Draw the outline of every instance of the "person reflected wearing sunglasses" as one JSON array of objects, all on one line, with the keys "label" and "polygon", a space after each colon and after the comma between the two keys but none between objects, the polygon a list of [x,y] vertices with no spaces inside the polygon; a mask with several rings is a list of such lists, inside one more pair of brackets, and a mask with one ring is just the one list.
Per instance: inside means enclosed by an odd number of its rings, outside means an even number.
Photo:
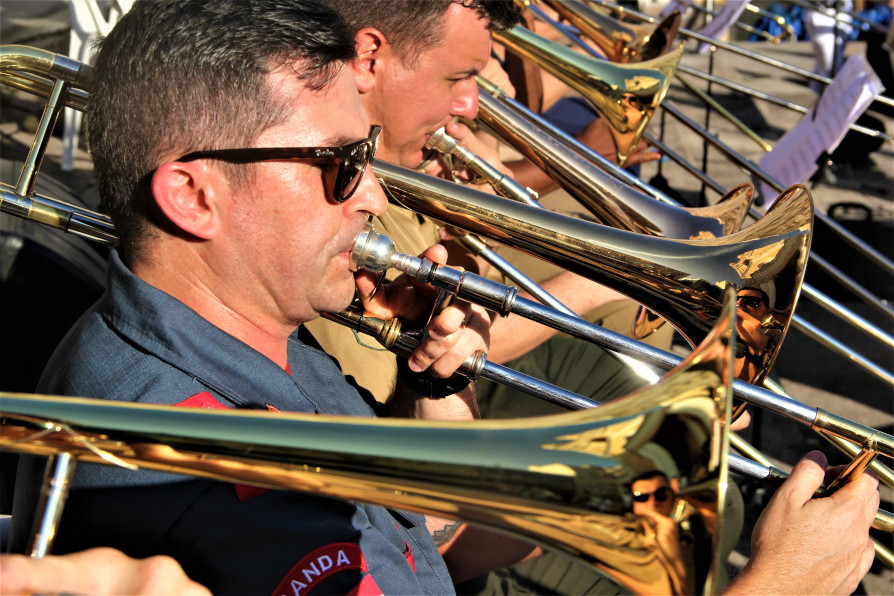
[{"label": "person reflected wearing sunglasses", "polygon": [[666,517],[670,517],[675,497],[675,492],[671,487],[666,477],[663,473],[655,471],[642,475],[632,483],[633,512],[637,515],[645,515],[647,511],[654,511]]},{"label": "person reflected wearing sunglasses", "polygon": [[770,341],[770,337],[764,332],[763,322],[770,312],[770,303],[768,295],[759,288],[744,288],[738,291],[736,303],[737,313],[736,329],[737,333],[737,344],[735,368],[735,373],[737,378],[747,381],[753,380],[763,368]]},{"label": "person reflected wearing sunglasses", "polygon": [[676,491],[671,485],[678,485],[677,478],[670,482],[663,472],[655,470],[640,474],[631,484],[633,507],[633,513],[642,520],[646,545],[656,549],[673,578],[677,593],[692,593],[692,552],[681,543],[680,532],[677,525],[671,516],[676,500]]}]

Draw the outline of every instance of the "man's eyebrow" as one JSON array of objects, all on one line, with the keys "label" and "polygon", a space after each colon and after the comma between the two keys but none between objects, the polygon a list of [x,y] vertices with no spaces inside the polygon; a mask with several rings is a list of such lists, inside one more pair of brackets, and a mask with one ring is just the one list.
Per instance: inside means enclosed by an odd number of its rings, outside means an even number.
[{"label": "man's eyebrow", "polygon": [[345,146],[365,139],[365,137],[356,138],[344,134],[340,134],[335,136],[325,138],[320,146],[339,147]]},{"label": "man's eyebrow", "polygon": [[462,75],[465,77],[476,76],[480,73],[480,69],[474,67],[469,69],[461,70],[454,72],[455,76]]}]

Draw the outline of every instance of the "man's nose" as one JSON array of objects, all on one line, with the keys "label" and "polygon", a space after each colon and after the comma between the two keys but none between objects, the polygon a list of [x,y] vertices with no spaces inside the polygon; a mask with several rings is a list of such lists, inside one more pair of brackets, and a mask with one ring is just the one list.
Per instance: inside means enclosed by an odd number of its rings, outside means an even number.
[{"label": "man's nose", "polygon": [[387,207],[388,202],[383,190],[372,170],[372,163],[366,169],[360,184],[353,196],[344,204],[353,211],[362,211],[374,216],[382,215]]},{"label": "man's nose", "polygon": [[478,88],[476,79],[473,77],[469,77],[457,84],[455,91],[453,106],[451,108],[451,115],[455,117],[460,117],[468,120],[472,120],[476,117],[478,108]]}]

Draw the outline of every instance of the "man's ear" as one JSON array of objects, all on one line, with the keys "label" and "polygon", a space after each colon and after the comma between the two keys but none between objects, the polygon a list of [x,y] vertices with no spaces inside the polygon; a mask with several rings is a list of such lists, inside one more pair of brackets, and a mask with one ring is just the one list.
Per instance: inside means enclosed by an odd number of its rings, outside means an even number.
[{"label": "man's ear", "polygon": [[350,63],[359,92],[363,94],[371,91],[375,85],[376,79],[385,63],[393,54],[390,45],[383,34],[377,28],[368,27],[358,30],[355,38],[358,57]]},{"label": "man's ear", "polygon": [[167,162],[157,169],[152,179],[152,193],[157,205],[175,227],[195,237],[206,240],[211,238],[217,233],[220,223],[220,214],[221,176],[218,172],[213,176],[207,165],[197,161],[191,162]]}]

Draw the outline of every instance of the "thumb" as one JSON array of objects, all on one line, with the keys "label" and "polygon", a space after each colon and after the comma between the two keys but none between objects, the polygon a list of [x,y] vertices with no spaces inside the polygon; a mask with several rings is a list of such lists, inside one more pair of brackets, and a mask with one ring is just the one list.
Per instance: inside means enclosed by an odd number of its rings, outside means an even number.
[{"label": "thumb", "polygon": [[782,489],[786,489],[793,500],[800,504],[804,504],[811,500],[815,492],[822,484],[825,477],[825,471],[827,464],[827,459],[824,454],[818,451],[811,451],[800,460],[794,467],[789,478],[783,485]]}]

